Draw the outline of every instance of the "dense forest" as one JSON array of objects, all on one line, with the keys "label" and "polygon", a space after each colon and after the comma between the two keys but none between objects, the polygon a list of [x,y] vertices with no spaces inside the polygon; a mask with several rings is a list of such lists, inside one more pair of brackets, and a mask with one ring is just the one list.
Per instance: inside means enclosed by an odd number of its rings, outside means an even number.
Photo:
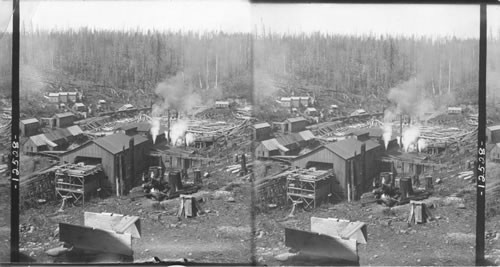
[{"label": "dense forest", "polygon": [[[295,80],[306,86],[314,86],[338,92],[342,92],[365,96],[384,97],[390,89],[412,80],[416,81],[415,85],[420,87],[427,96],[434,96],[452,94],[457,98],[466,99],[470,98],[477,99],[479,48],[478,39],[441,38],[376,36],[370,35],[357,37],[351,36],[326,35],[317,33],[291,36],[287,35],[269,34],[255,38],[255,69],[279,78],[283,81]],[[496,59],[490,58],[490,65]],[[495,41],[497,51],[499,42]]]},{"label": "dense forest", "polygon": [[[179,75],[186,86],[203,91],[220,91],[223,97],[239,96],[252,97],[253,81],[256,92],[274,93],[275,85],[286,85],[293,88],[303,86],[320,90],[328,90],[367,97],[385,97],[389,90],[411,80],[428,96],[454,95],[454,99],[477,99],[478,73],[478,39],[436,38],[392,36],[350,36],[317,34],[286,35],[270,34],[255,36],[248,34],[228,34],[221,32],[127,32],[80,29],[64,31],[21,31],[21,68],[28,71],[22,72],[22,78],[45,77],[45,73],[57,73],[73,79],[85,80],[100,86],[130,90],[140,89],[152,93],[160,82]],[[0,40],[0,87],[7,95],[10,90],[11,46],[11,35],[5,34]],[[500,67],[500,39],[490,39],[488,50],[488,86],[500,87],[499,77]]]},{"label": "dense forest", "polygon": [[[140,89],[152,93],[157,84],[174,76],[181,75],[185,85],[202,90],[221,90],[226,96],[241,95],[251,96],[251,73],[252,61],[251,52],[252,40],[250,34],[226,34],[221,32],[205,33],[187,32],[189,33],[174,32],[162,33],[150,31],[146,33],[135,32],[99,31],[81,29],[65,31],[23,31],[21,37],[21,76],[37,76],[43,81],[48,73],[59,73],[73,78],[92,82],[99,86],[132,90]],[[2,74],[8,74],[10,66],[9,62],[1,61],[0,70]],[[9,53],[9,45],[2,41],[2,58]]]}]

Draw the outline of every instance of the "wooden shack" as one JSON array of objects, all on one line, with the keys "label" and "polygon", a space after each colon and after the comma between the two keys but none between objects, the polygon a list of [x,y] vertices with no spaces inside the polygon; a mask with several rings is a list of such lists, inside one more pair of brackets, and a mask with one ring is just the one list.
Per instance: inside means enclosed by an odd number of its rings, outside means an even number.
[{"label": "wooden shack", "polygon": [[37,134],[40,127],[39,121],[35,118],[31,118],[29,119],[25,119],[20,121],[20,130],[21,136],[27,137],[32,136]]},{"label": "wooden shack", "polygon": [[70,151],[68,151],[60,155],[61,161],[69,163],[101,164],[104,172],[107,178],[104,185],[116,193],[122,194],[133,187],[138,185],[141,181],[143,172],[147,169],[147,161],[143,159],[148,155],[151,142],[147,139],[138,135],[132,137],[127,135],[118,133],[92,140]]}]

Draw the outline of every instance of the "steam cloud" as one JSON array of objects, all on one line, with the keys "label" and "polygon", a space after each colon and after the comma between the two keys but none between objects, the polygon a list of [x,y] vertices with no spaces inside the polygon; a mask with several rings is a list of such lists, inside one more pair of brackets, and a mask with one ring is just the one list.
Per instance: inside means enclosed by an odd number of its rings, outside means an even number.
[{"label": "steam cloud", "polygon": [[[383,138],[386,150],[393,131],[393,122],[395,118],[400,115],[408,115],[412,117],[414,122],[414,118],[425,119],[425,113],[435,111],[434,106],[432,101],[426,98],[423,94],[423,86],[420,79],[414,78],[408,81],[403,83],[396,87],[391,89],[388,94],[388,99],[394,104],[384,112]],[[407,151],[418,142],[419,151],[420,149],[420,145],[425,146],[425,141],[419,141],[420,131],[417,124],[404,130],[399,140],[402,145],[404,150]]]},{"label": "steam cloud", "polygon": [[[168,109],[173,109],[180,113],[188,115],[193,115],[195,107],[200,105],[202,103],[200,95],[191,87],[186,85],[182,74],[179,74],[162,82],[156,87],[155,92],[160,99],[153,105],[152,110],[151,132],[154,142],[159,133],[160,127],[160,117],[166,113]],[[179,137],[183,137],[187,129],[187,123],[179,121],[172,125],[172,127],[170,135],[172,144],[175,145]],[[168,136],[168,132],[166,132],[166,136]],[[189,138],[194,139],[194,136]]]},{"label": "steam cloud", "polygon": [[179,120],[172,125],[170,134],[171,136],[171,144],[174,146],[181,146],[185,144],[188,145],[192,144],[195,140],[194,135],[191,133],[187,133],[188,127],[188,125],[186,121],[182,120]]}]

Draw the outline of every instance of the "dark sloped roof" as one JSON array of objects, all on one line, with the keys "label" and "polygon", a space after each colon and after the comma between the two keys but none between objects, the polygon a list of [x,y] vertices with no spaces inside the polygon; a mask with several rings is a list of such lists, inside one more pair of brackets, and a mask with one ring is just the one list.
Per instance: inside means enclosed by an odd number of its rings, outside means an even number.
[{"label": "dark sloped roof", "polygon": [[[93,140],[94,143],[111,153],[116,154],[122,151],[123,148],[128,149],[129,147],[129,141],[131,137],[121,133],[117,133]],[[148,141],[148,139],[138,135],[133,136],[134,140],[134,144],[137,145]]]},{"label": "dark sloped roof", "polygon": [[366,144],[366,151],[369,151],[381,145],[371,140],[366,141],[366,142],[362,142],[356,139],[346,139],[336,142],[325,145],[326,148],[336,154],[345,159],[349,159],[354,157],[355,153],[358,155],[361,153],[361,145],[364,143]]},{"label": "dark sloped roof", "polygon": [[54,141],[62,140],[70,136],[72,136],[71,132],[67,129],[56,128],[56,129],[51,130],[46,132],[45,135],[49,140]]}]

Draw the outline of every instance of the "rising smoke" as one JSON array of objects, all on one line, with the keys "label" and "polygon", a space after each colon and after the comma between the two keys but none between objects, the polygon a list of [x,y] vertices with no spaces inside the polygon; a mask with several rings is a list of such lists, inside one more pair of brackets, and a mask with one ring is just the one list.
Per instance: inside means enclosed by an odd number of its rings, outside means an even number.
[{"label": "rising smoke", "polygon": [[[183,74],[181,73],[162,82],[156,87],[155,92],[159,99],[155,104],[154,102],[152,109],[151,132],[154,142],[159,133],[160,127],[160,117],[167,114],[169,109],[172,110],[176,110],[178,113],[190,116],[194,114],[195,108],[202,103],[200,94],[196,92],[191,86],[186,85]],[[171,127],[170,136],[172,144],[176,145],[177,141],[181,136],[183,139],[187,129],[187,122],[178,120],[178,121],[173,123]],[[168,136],[168,131],[165,135]],[[189,138],[194,139],[194,136]]]},{"label": "rising smoke", "polygon": [[[393,105],[386,109],[384,115],[383,138],[386,149],[387,149],[388,143],[393,133],[393,121],[401,115],[406,115],[412,118],[413,123],[401,133],[400,142],[403,146],[404,151],[408,151],[416,145],[419,139],[420,134],[419,125],[419,121],[425,120],[425,113],[435,113],[434,103],[431,100],[426,98],[424,94],[424,87],[421,79],[413,78],[408,81],[401,84],[391,89],[388,94],[388,98]],[[424,145],[422,140],[419,145]]]}]

